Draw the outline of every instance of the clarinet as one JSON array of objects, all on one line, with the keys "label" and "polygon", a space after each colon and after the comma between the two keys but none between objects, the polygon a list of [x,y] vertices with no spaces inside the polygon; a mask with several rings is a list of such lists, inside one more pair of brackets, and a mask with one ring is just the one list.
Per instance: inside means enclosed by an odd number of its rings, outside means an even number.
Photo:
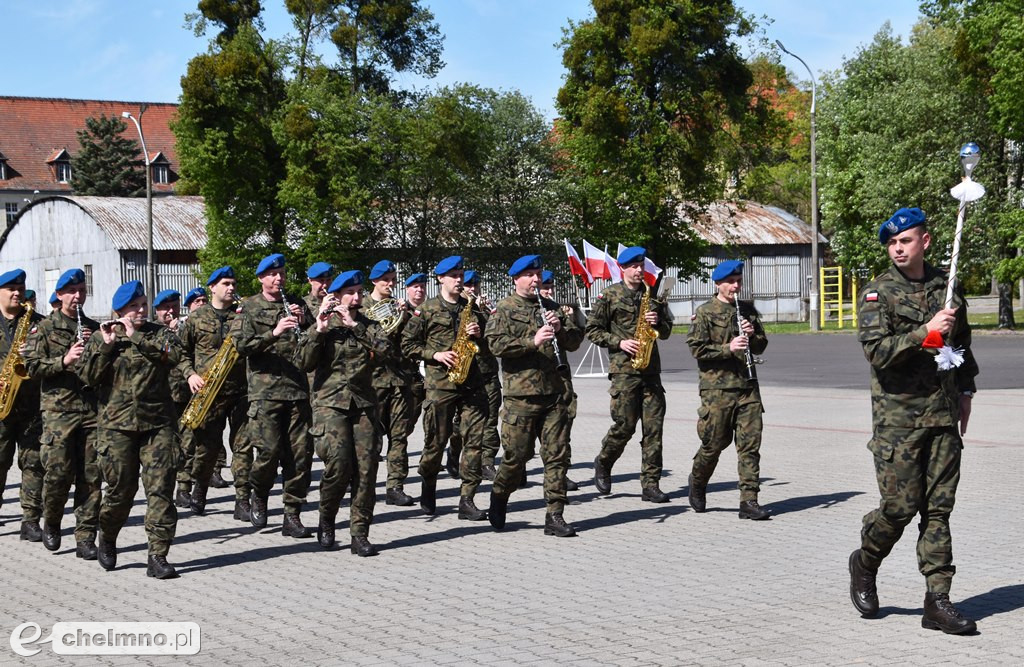
[{"label": "clarinet", "polygon": [[77,325],[76,336],[77,342],[82,343],[84,342],[84,332],[82,322],[82,318],[81,311],[82,309],[81,304],[76,305]]},{"label": "clarinet", "polygon": [[[568,365],[564,359],[556,336],[551,341],[557,364],[557,370],[563,371],[568,369]],[[534,289],[538,299],[542,323],[542,327],[547,324],[546,316],[549,311],[544,307],[539,287]]]},{"label": "clarinet", "polygon": [[[290,308],[290,304],[287,299],[285,294],[285,290],[282,288],[280,292],[285,313],[285,317],[291,316]],[[297,340],[302,340],[304,333],[298,326],[293,331]]]},{"label": "clarinet", "polygon": [[760,363],[760,359],[756,359],[752,353],[749,344],[749,336],[743,333],[742,325],[743,319],[740,310],[740,301],[737,294],[735,298],[736,312],[736,318],[738,329],[738,334],[744,336],[748,339],[748,345],[745,349],[745,363],[747,371],[747,382],[757,382],[756,363]]}]

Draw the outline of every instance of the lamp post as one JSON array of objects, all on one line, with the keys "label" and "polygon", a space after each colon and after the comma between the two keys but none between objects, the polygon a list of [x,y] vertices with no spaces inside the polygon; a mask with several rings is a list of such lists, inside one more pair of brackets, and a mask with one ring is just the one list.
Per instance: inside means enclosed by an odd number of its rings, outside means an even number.
[{"label": "lamp post", "polygon": [[[153,225],[152,202],[152,178],[150,158],[140,121],[128,111],[124,111],[120,116],[131,120],[136,126],[142,146],[146,170],[147,223],[148,230],[147,249],[147,258],[146,293],[151,305],[155,296],[156,281],[153,254]],[[146,109],[144,105],[140,110],[139,116],[141,117]]]},{"label": "lamp post", "polygon": [[783,52],[795,58],[807,69],[812,86],[812,100],[810,110],[810,141],[811,163],[811,224],[812,240],[811,247],[812,269],[809,310],[811,331],[818,331],[820,327],[818,311],[819,291],[819,272],[818,231],[819,227],[816,179],[816,150],[815,146],[816,124],[816,81],[811,69],[804,60],[787,50],[778,38],[775,43]]}]

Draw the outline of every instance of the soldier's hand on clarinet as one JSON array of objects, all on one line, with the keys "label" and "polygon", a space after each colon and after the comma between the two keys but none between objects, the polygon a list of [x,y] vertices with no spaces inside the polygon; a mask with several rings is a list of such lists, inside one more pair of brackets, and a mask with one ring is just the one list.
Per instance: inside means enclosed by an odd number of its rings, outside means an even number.
[{"label": "soldier's hand on clarinet", "polygon": [[547,323],[547,325],[551,327],[553,333],[557,333],[561,328],[561,322],[555,312],[548,310],[544,311],[544,318]]},{"label": "soldier's hand on clarinet", "polygon": [[458,354],[450,350],[448,351],[438,352],[433,355],[433,359],[444,365],[446,367],[450,369],[454,367],[458,358]]},{"label": "soldier's hand on clarinet", "polygon": [[640,349],[640,343],[634,339],[625,339],[620,342],[619,347],[631,357],[636,357]]},{"label": "soldier's hand on clarinet", "polygon": [[741,330],[744,335],[748,336],[754,333],[754,326],[750,321],[745,318],[741,319]]},{"label": "soldier's hand on clarinet", "polygon": [[926,325],[927,331],[936,331],[944,335],[948,334],[951,330],[955,321],[956,309],[952,308],[946,308],[938,312]]},{"label": "soldier's hand on clarinet", "polygon": [[298,317],[291,315],[278,320],[278,321],[273,330],[273,334],[275,337],[279,337],[286,332],[298,328]]},{"label": "soldier's hand on clarinet", "polygon": [[749,338],[745,335],[734,337],[730,342],[729,349],[733,352],[738,352],[746,350],[749,346]]},{"label": "soldier's hand on clarinet", "polygon": [[85,346],[84,341],[78,341],[76,340],[70,347],[63,358],[63,364],[66,369],[72,366],[81,358]]},{"label": "soldier's hand on clarinet", "polygon": [[540,327],[536,332],[533,340],[535,347],[540,348],[541,346],[555,338],[555,330],[550,324]]},{"label": "soldier's hand on clarinet", "polygon": [[193,373],[187,380],[190,390],[194,394],[201,390],[205,383],[204,379],[197,373]]},{"label": "soldier's hand on clarinet", "polygon": [[303,316],[303,311],[300,305],[293,303],[289,303],[289,311],[291,315],[297,318],[297,320]]}]

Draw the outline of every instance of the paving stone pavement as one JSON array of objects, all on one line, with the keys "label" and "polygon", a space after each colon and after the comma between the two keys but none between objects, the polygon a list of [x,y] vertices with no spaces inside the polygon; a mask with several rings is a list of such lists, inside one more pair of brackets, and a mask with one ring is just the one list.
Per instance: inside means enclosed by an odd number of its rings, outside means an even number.
[{"label": "paving stone pavement", "polygon": [[[0,511],[0,560],[4,573],[0,612],[0,664],[225,665],[282,664],[432,665],[463,664],[677,665],[1016,664],[1024,663],[1024,572],[1020,565],[1024,515],[1019,509],[1024,460],[1019,414],[1024,390],[983,391],[977,396],[966,443],[958,502],[952,518],[956,564],[953,598],[980,626],[976,637],[951,637],[919,627],[925,585],[916,568],[913,523],[879,574],[880,618],[861,620],[848,599],[847,557],[857,545],[861,516],[878,502],[867,440],[870,432],[869,397],[863,390],[766,386],[761,503],[775,513],[772,522],[739,521],[734,450],[727,450],[709,488],[707,514],[692,513],[685,498],[689,462],[697,446],[695,428],[698,397],[693,381],[669,382],[664,483],[670,504],[641,503],[636,438],[613,471],[613,495],[598,498],[592,483],[592,462],[609,422],[607,379],[577,379],[580,408],[573,435],[574,463],[570,476],[582,484],[564,513],[580,534],[571,540],[544,536],[540,460],[533,459],[530,486],[513,494],[506,532],[457,519],[458,486],[442,473],[437,517],[383,504],[383,465],[371,538],[382,550],[378,557],[361,559],[344,550],[323,552],[314,541],[282,538],[280,491],[272,495],[269,527],[261,531],[231,520],[232,490],[211,490],[208,516],[196,517],[182,510],[170,558],[183,576],[173,581],[147,579],[141,491],[120,542],[118,569],[111,573],[74,557],[71,515],[64,519],[64,545],[55,555],[18,539],[17,468],[12,469]],[[56,655],[48,644],[33,658],[19,658],[7,642],[14,627],[29,620],[48,630],[57,621],[195,621],[202,629],[202,651],[195,656],[83,657]],[[319,461],[304,521],[315,527]],[[485,482],[477,499],[486,507],[490,484]],[[418,455],[422,442],[418,428],[410,447]],[[412,478],[406,490],[418,495],[419,478]],[[337,533],[346,542],[347,522]]]}]

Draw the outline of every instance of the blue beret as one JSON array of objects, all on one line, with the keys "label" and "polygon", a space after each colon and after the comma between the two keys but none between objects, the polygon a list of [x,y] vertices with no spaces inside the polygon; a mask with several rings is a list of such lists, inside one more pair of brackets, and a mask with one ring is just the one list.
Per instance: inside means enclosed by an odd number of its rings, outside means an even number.
[{"label": "blue beret", "polygon": [[440,276],[454,270],[459,270],[463,269],[463,257],[455,255],[444,258],[435,266],[435,275]]},{"label": "blue beret", "polygon": [[197,298],[203,298],[207,297],[206,290],[202,287],[195,287],[187,293],[183,301],[183,306],[187,308],[191,303],[191,302]]},{"label": "blue beret", "polygon": [[350,270],[341,273],[333,280],[328,289],[329,292],[335,292],[347,287],[360,286],[365,282],[364,277],[362,272],[358,270]]},{"label": "blue beret", "polygon": [[218,281],[225,278],[235,278],[234,272],[231,266],[222,266],[211,273],[206,283],[207,287],[213,285]]},{"label": "blue beret", "polygon": [[417,283],[423,283],[427,282],[427,278],[426,274],[420,273],[414,273],[408,277],[404,283],[406,287],[410,286]]},{"label": "blue beret", "polygon": [[552,271],[548,270],[544,270],[542,273],[541,284],[554,284],[554,275]]},{"label": "blue beret", "polygon": [[514,277],[529,269],[541,269],[543,265],[541,255],[525,255],[516,260],[510,267],[508,271],[508,275]]},{"label": "blue beret", "polygon": [[329,276],[333,271],[333,267],[331,264],[324,262],[316,262],[307,269],[307,278],[312,279],[316,279]]},{"label": "blue beret", "polygon": [[154,308],[168,302],[179,301],[181,300],[181,294],[176,290],[161,290],[156,296],[153,303]]},{"label": "blue beret", "polygon": [[0,287],[11,285],[25,285],[26,273],[23,269],[14,269],[1,274],[0,275]]},{"label": "blue beret", "polygon": [[141,281],[133,280],[121,285],[115,292],[111,304],[113,310],[118,311],[122,309],[130,303],[135,298],[146,295]]},{"label": "blue beret", "polygon": [[369,280],[375,280],[390,272],[395,272],[396,268],[395,264],[389,260],[379,260],[372,268],[369,275]]},{"label": "blue beret", "polygon": [[646,254],[646,250],[642,247],[634,246],[625,249],[617,256],[617,261],[620,265],[624,265],[636,262],[640,262],[644,261]]},{"label": "blue beret", "polygon": [[895,212],[891,218],[881,225],[879,229],[879,240],[882,245],[886,244],[892,235],[898,234],[911,228],[926,223],[926,217],[923,211],[918,208],[901,208]]},{"label": "blue beret", "polygon": [[717,265],[712,273],[711,278],[715,283],[736,274],[742,275],[744,264],[743,260],[725,260]]},{"label": "blue beret", "polygon": [[51,295],[49,301],[51,305],[56,307],[60,304],[60,300],[57,295],[55,290]]},{"label": "blue beret", "polygon": [[480,277],[477,271],[473,270],[468,270],[464,272],[463,284],[472,284],[479,283]]},{"label": "blue beret", "polygon": [[29,300],[35,298],[36,294],[34,290],[30,289],[26,289],[24,295],[25,300]]},{"label": "blue beret", "polygon": [[83,270],[78,268],[70,269],[61,274],[55,286],[55,290],[60,290],[68,286],[72,286],[84,283],[85,281],[85,274]]},{"label": "blue beret", "polygon": [[259,264],[256,271],[257,276],[271,269],[277,269],[285,267],[285,259],[283,255],[279,253],[274,253],[263,258]]}]

